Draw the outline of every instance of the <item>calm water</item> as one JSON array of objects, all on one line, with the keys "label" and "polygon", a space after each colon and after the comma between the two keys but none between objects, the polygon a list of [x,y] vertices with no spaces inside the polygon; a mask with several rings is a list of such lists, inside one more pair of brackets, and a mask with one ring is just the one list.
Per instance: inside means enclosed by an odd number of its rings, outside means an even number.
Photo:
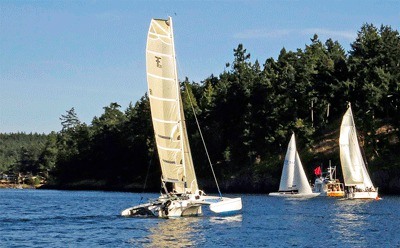
[{"label": "calm water", "polygon": [[306,200],[292,200],[269,197],[265,195],[242,195],[243,209],[241,214],[233,216],[214,216],[205,209],[203,217],[197,217],[173,219],[141,218],[125,218],[119,216],[120,211],[138,203],[141,198],[156,198],[158,194],[141,194],[110,192],[0,189],[0,247],[175,247],[333,247],[400,247],[400,197],[387,196],[380,201],[364,201],[317,198]]}]

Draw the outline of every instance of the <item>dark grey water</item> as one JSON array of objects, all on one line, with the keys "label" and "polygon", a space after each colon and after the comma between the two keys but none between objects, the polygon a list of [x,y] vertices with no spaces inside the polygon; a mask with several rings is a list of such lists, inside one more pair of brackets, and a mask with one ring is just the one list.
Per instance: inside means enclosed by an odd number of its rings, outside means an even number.
[{"label": "dark grey water", "polygon": [[171,219],[143,218],[126,218],[118,216],[121,210],[139,203],[141,197],[154,199],[158,194],[141,194],[110,192],[0,189],[0,247],[170,247],[400,247],[400,197],[388,196],[379,201],[364,201],[317,198],[306,200],[292,200],[269,197],[265,195],[242,195],[243,209],[241,214],[230,216],[214,216],[207,210],[202,217]]}]

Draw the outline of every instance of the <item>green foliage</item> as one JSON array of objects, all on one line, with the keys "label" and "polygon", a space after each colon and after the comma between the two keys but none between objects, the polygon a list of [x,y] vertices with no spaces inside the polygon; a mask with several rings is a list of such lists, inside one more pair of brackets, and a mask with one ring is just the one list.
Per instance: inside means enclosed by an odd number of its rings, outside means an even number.
[{"label": "green foliage", "polygon": [[0,172],[9,172],[13,173],[22,172],[32,172],[34,173],[42,171],[40,165],[37,161],[47,141],[47,137],[45,134],[41,134],[33,133],[35,134],[15,133],[8,134],[0,134]]},{"label": "green foliage", "polygon": [[[398,171],[398,154],[400,134],[400,37],[398,31],[386,26],[378,28],[366,23],[361,28],[348,56],[339,43],[330,39],[325,42],[320,41],[316,33],[303,50],[288,51],[283,47],[277,59],[267,58],[262,66],[257,59],[253,63],[250,55],[241,43],[233,52],[233,63],[226,63],[227,69],[218,76],[212,75],[200,83],[191,82],[186,78],[181,85],[183,105],[192,153],[199,182],[205,188],[215,189],[208,163],[195,119],[196,113],[217,176],[222,182],[223,190],[258,191],[269,191],[277,186],[286,147],[292,131],[296,134],[306,170],[309,174],[316,164],[330,159],[337,161],[338,154],[328,153],[318,153],[315,148],[329,139],[336,140],[341,118],[346,109],[347,102],[351,101],[360,135],[364,137],[367,157],[372,171],[389,168],[382,165],[385,158],[390,157]],[[50,182],[59,186],[140,189],[146,181],[149,188],[159,189],[160,168],[155,145],[148,97],[146,95],[122,112],[120,104],[112,103],[105,108],[102,115],[94,118],[90,124],[81,123],[73,107],[61,116],[62,131],[48,135],[26,134],[0,134],[0,170],[8,170],[39,173],[50,172]],[[329,150],[335,147],[322,147]]]}]

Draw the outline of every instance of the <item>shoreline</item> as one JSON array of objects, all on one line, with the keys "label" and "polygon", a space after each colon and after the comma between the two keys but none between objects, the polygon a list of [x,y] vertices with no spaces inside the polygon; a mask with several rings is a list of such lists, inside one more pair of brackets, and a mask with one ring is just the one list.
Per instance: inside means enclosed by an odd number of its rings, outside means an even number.
[{"label": "shoreline", "polygon": [[[160,190],[154,190],[150,189],[146,190],[140,189],[130,189],[115,187],[89,187],[91,186],[81,187],[60,186],[58,187],[53,185],[51,186],[47,185],[43,185],[35,186],[24,184],[19,187],[18,188],[18,184],[0,184],[0,189],[22,189],[53,190],[77,191],[96,191],[115,192],[138,193],[152,193],[156,194],[160,193]],[[250,192],[244,192],[228,191],[223,194],[246,194],[253,195],[251,194],[260,195],[264,195],[268,196],[269,192],[256,192],[258,191]],[[385,193],[379,194],[382,196],[400,196],[400,193],[383,192]],[[208,194],[218,194],[218,192],[210,191],[209,190]]]},{"label": "shoreline", "polygon": [[1,185],[0,183],[0,188],[5,189],[7,188],[12,189],[35,189],[41,186],[42,185],[36,185],[36,186],[25,184],[6,183],[2,183]]}]

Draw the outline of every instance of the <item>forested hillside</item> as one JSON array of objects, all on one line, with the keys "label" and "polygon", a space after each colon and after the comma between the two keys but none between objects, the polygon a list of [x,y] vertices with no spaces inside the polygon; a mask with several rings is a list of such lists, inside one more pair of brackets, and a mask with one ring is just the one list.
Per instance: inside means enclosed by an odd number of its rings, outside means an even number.
[{"label": "forested hillside", "polygon": [[[351,50],[346,52],[338,42],[332,40],[320,41],[316,34],[305,48],[292,51],[282,49],[277,59],[269,58],[264,61],[252,60],[250,54],[241,43],[235,50],[233,60],[219,76],[212,75],[201,82],[191,82],[188,78],[181,85],[190,143],[199,183],[206,191],[215,191],[215,187],[188,97],[192,99],[212,162],[223,191],[250,192],[266,192],[277,189],[287,144],[292,132],[296,133],[300,154],[309,179],[313,179],[312,171],[318,165],[328,165],[329,160],[339,167],[338,141],[340,122],[349,102],[351,102],[359,135],[373,180],[386,193],[400,193],[400,124],[400,37],[398,31],[386,26],[377,27],[366,23],[361,28],[356,39],[351,45]],[[160,168],[154,142],[148,98],[145,94],[141,99],[124,110],[115,102],[104,108],[104,113],[89,124],[80,122],[74,107],[61,117],[63,128],[58,133],[49,135],[47,143],[39,142],[35,149],[41,149],[42,156],[36,156],[39,170],[50,169],[49,186],[61,188],[136,190],[159,190],[160,180]],[[4,166],[5,157],[1,156],[0,166]],[[5,165],[18,164],[14,161]]]},{"label": "forested hillside", "polygon": [[29,172],[38,173],[39,171],[43,171],[47,170],[46,165],[42,163],[45,155],[45,148],[48,141],[48,136],[44,134],[34,134],[16,133],[14,134],[0,134],[0,173],[10,173],[23,172],[21,173]]}]

